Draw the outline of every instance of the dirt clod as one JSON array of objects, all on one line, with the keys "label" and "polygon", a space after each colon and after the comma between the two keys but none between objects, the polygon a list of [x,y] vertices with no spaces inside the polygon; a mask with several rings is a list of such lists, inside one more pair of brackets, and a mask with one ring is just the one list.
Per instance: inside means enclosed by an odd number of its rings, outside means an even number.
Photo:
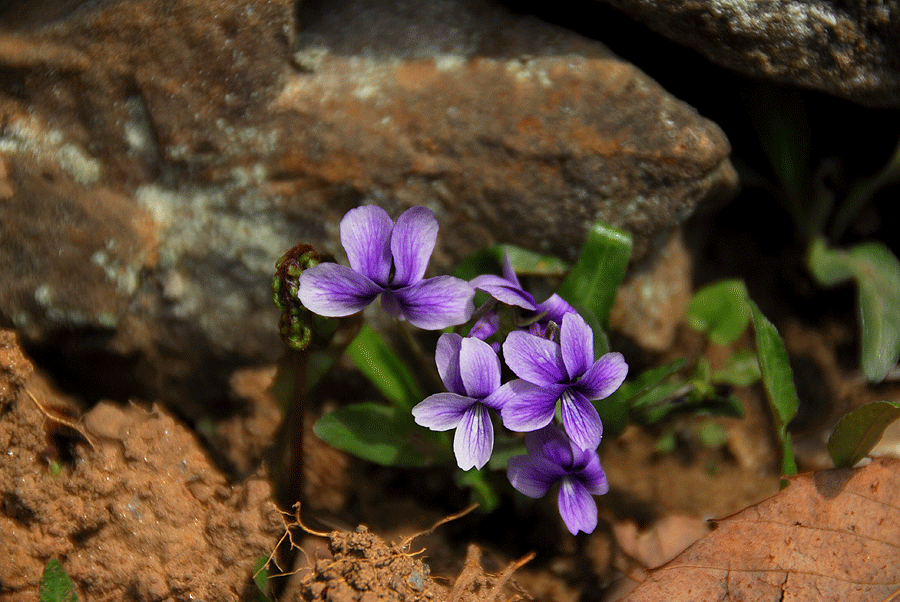
[{"label": "dirt clod", "polygon": [[294,599],[308,602],[449,602],[493,602],[499,599],[514,600],[520,598],[518,594],[508,595],[508,583],[514,571],[533,558],[533,554],[511,563],[497,575],[486,573],[481,564],[481,550],[474,544],[469,545],[464,566],[452,586],[448,588],[432,578],[429,565],[417,557],[423,550],[412,552],[414,536],[405,538],[399,544],[389,545],[365,526],[360,524],[353,532],[334,531],[324,535],[328,537],[331,558],[317,558],[312,563],[311,569],[301,580]]},{"label": "dirt clod", "polygon": [[4,451],[0,468],[0,602],[37,600],[38,581],[49,558],[58,558],[82,599],[97,602],[128,600],[137,602],[188,600],[232,602],[257,599],[251,577],[255,561],[274,546],[283,522],[270,500],[268,485],[260,480],[231,484],[210,461],[192,433],[162,409],[102,404],[76,426],[92,438],[87,441],[77,436],[61,439],[48,436],[54,425],[51,412],[63,402],[40,384],[10,331],[0,331],[0,450]]}]

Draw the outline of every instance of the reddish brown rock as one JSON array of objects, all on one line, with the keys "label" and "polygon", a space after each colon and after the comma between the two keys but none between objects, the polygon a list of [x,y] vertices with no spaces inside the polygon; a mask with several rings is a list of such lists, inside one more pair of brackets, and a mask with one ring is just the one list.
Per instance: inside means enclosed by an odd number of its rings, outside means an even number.
[{"label": "reddish brown rock", "polygon": [[157,249],[156,224],[132,199],[102,187],[85,188],[56,164],[36,161],[26,155],[0,153],[0,160],[5,167],[6,178],[0,182],[11,194],[0,200],[0,270],[5,276],[0,292],[0,306],[26,335],[44,336],[55,327],[115,330],[142,281],[144,273],[154,267]]},{"label": "reddish brown rock", "polygon": [[97,397],[163,397],[195,415],[197,406],[223,399],[229,373],[240,364],[273,362],[282,352],[268,286],[276,259],[299,239],[338,253],[337,223],[345,211],[361,203],[380,203],[393,215],[419,203],[434,208],[442,227],[432,269],[446,270],[462,257],[487,245],[507,241],[573,259],[590,224],[600,218],[633,233],[637,259],[648,257],[656,239],[682,221],[703,199],[730,193],[736,182],[724,133],[598,43],[488,2],[367,2],[328,4],[303,14],[297,52],[293,54],[293,4],[285,0],[132,0],[81,4],[60,0],[50,12],[26,11],[0,29],[0,265],[15,277],[0,292],[0,311],[38,347],[78,326],[104,335],[71,345],[59,364],[76,373],[98,352],[114,366],[104,384],[131,373],[140,383],[97,392]]},{"label": "reddish brown rock", "polygon": [[663,247],[653,263],[633,272],[618,290],[610,315],[610,325],[612,329],[630,337],[642,348],[649,351],[662,352],[671,347],[675,340],[678,327],[684,320],[693,290],[691,259],[680,232],[675,232]]}]

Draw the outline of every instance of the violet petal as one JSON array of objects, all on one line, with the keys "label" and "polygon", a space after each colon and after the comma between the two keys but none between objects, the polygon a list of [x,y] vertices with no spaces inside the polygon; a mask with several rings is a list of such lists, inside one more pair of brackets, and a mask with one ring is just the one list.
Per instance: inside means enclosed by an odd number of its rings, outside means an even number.
[{"label": "violet petal", "polygon": [[504,279],[522,291],[522,288],[510,260],[508,250],[504,249],[504,258],[502,268]]},{"label": "violet petal", "polygon": [[505,426],[509,429],[516,432],[530,432],[547,426],[553,419],[557,400],[564,387],[563,385],[551,385],[542,387],[520,380],[509,383],[519,383],[510,387],[517,393],[504,404],[501,410],[501,417]]},{"label": "violet petal", "polygon": [[605,495],[609,490],[609,486],[607,478],[596,453],[592,453],[592,456],[585,467],[578,473],[577,477],[591,495]]},{"label": "violet petal", "polygon": [[454,333],[445,333],[440,336],[436,345],[435,358],[438,371],[442,381],[448,391],[462,395],[466,395],[466,392],[460,372],[460,353],[462,337]]},{"label": "violet petal", "polygon": [[414,326],[427,330],[438,330],[466,322],[474,311],[474,290],[468,282],[451,276],[439,276],[418,282],[410,286],[393,291],[398,298],[402,307],[402,315]]},{"label": "violet petal", "polygon": [[454,438],[454,451],[458,466],[463,470],[468,470],[474,467],[480,469],[488,462],[493,448],[494,438],[493,428],[488,411],[482,404],[477,402],[468,408],[458,426]]},{"label": "violet petal", "polygon": [[561,297],[554,293],[545,301],[537,305],[537,311],[541,313],[547,312],[547,315],[540,321],[545,322],[553,321],[560,325],[565,315],[571,313],[577,313],[574,308]]},{"label": "violet petal", "polygon": [[416,423],[435,431],[443,431],[457,428],[463,419],[465,412],[475,403],[472,399],[458,394],[445,392],[432,395],[413,407],[411,411]]},{"label": "violet petal", "polygon": [[340,223],[340,235],[342,244],[347,254],[350,265],[353,269],[383,287],[387,286],[391,267],[391,235],[394,224],[383,208],[373,205],[367,205],[352,209],[345,214]]},{"label": "violet petal", "polygon": [[390,248],[393,258],[395,272],[391,283],[393,288],[409,286],[422,280],[432,253],[435,247],[439,226],[433,212],[425,207],[417,206],[409,209],[400,215],[393,229],[390,241]]},{"label": "violet petal", "polygon": [[577,390],[569,389],[561,395],[561,411],[563,424],[569,437],[575,445],[584,450],[595,450],[599,444],[602,436],[602,422],[596,409],[590,401]]},{"label": "violet petal", "polygon": [[550,487],[557,481],[565,476],[565,471],[555,464],[541,457],[529,456],[514,456],[509,458],[507,466],[507,477],[514,488],[528,497],[539,498],[546,494]]},{"label": "violet petal", "polygon": [[567,378],[567,373],[564,365],[560,346],[554,342],[523,331],[513,331],[508,336],[503,345],[503,353],[506,363],[517,376],[529,382],[542,386],[564,382]]},{"label": "violet petal", "polygon": [[491,347],[486,342],[471,337],[462,339],[459,362],[461,375],[465,389],[467,395],[475,399],[484,399],[500,387],[501,373],[501,367],[499,359]]},{"label": "violet petal", "polygon": [[569,531],[574,535],[581,531],[591,534],[597,526],[598,514],[596,502],[584,486],[577,480],[571,477],[565,477],[561,480],[558,501],[560,513]]},{"label": "violet petal", "polygon": [[329,317],[340,317],[353,314],[361,310],[371,303],[382,290],[380,286],[365,276],[348,267],[332,263],[322,263],[303,271],[300,277],[298,297],[301,303],[313,313]]},{"label": "violet petal", "polygon": [[504,384],[494,391],[488,396],[482,399],[482,403],[489,408],[499,411],[511,400],[517,396],[519,391],[523,388],[530,388],[535,386],[521,380],[517,379]]},{"label": "violet petal", "polygon": [[604,399],[616,390],[624,381],[628,372],[628,367],[621,353],[611,352],[605,354],[595,362],[574,386],[589,399],[593,400]]},{"label": "violet petal", "polygon": [[567,468],[573,465],[574,458],[572,444],[563,431],[554,425],[549,425],[541,429],[528,433],[525,437],[525,444],[529,454],[535,456],[544,458],[561,467]]},{"label": "violet petal", "polygon": [[496,300],[507,305],[519,307],[528,310],[536,310],[536,305],[533,296],[502,277],[490,274],[486,274],[477,277],[470,281],[472,286],[487,293]]},{"label": "violet petal", "polygon": [[563,360],[570,380],[573,381],[585,373],[594,364],[593,347],[593,331],[579,314],[568,314],[564,316],[560,331],[560,342]]},{"label": "violet petal", "polygon": [[[494,311],[489,311],[476,322],[469,331],[468,336],[484,340],[494,335],[499,329],[499,316]],[[499,344],[497,346],[499,350]]]}]

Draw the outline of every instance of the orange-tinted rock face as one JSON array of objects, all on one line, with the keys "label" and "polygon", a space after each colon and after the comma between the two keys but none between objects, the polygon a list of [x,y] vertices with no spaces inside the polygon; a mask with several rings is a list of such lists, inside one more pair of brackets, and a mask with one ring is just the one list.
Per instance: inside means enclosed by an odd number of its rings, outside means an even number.
[{"label": "orange-tinted rock face", "polygon": [[0,266],[9,277],[0,295],[0,311],[37,346],[74,328],[93,332],[90,344],[73,346],[58,361],[74,367],[96,355],[140,374],[140,386],[122,383],[97,397],[160,397],[176,403],[209,403],[222,397],[230,371],[239,364],[273,362],[282,352],[268,286],[277,257],[299,240],[338,253],[337,224],[344,212],[361,203],[380,203],[394,218],[411,205],[432,207],[442,225],[431,269],[445,272],[464,256],[493,243],[512,243],[573,259],[590,224],[600,218],[634,234],[636,259],[649,257],[655,240],[684,220],[703,199],[732,192],[736,178],[728,158],[730,147],[722,131],[596,41],[487,3],[337,4],[302,15],[295,45],[294,4],[286,0],[198,1],[127,0],[103,3],[53,3],[54,11],[20,13],[0,33]]}]

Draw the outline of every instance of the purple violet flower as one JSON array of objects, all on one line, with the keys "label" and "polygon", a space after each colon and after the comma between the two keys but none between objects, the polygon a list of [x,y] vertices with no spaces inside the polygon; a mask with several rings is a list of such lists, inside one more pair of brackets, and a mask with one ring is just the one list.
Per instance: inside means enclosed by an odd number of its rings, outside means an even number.
[{"label": "purple violet flower", "polygon": [[523,331],[511,331],[503,345],[503,355],[508,366],[520,378],[507,384],[516,394],[502,407],[501,416],[506,427],[516,432],[530,432],[545,427],[553,420],[557,402],[560,401],[563,426],[572,441],[582,449],[596,449],[602,436],[602,424],[598,413],[591,401],[605,398],[617,389],[625,379],[628,368],[621,353],[607,353],[594,362],[592,329],[579,314],[569,313],[564,316],[560,330],[560,343]]},{"label": "purple violet flower", "polygon": [[330,263],[322,263],[303,272],[300,278],[299,298],[304,307],[317,314],[330,317],[347,316],[362,310],[380,294],[382,306],[387,313],[423,329],[436,330],[466,322],[474,311],[474,289],[468,282],[449,276],[422,279],[436,242],[438,223],[432,211],[424,207],[413,207],[402,213],[395,224],[381,207],[371,205],[358,207],[347,212],[340,223],[341,239],[351,267]]},{"label": "purple violet flower", "polygon": [[592,533],[596,527],[598,516],[596,503],[592,496],[606,494],[609,488],[607,479],[595,449],[584,450],[574,443],[553,424],[539,430],[528,433],[524,439],[528,455],[511,457],[508,461],[507,475],[513,487],[528,497],[539,498],[546,494],[550,487],[559,481],[558,506],[562,517],[569,531],[574,535],[581,531]]},{"label": "purple violet flower", "polygon": [[561,323],[563,316],[568,313],[575,313],[574,309],[564,300],[555,293],[542,303],[536,303],[533,295],[523,289],[512,266],[508,252],[504,252],[503,276],[488,274],[479,276],[470,281],[472,286],[487,293],[496,300],[507,305],[518,307],[524,310],[524,319],[532,318],[541,314],[546,314],[532,325],[532,333],[542,335],[550,321]]},{"label": "purple violet flower", "polygon": [[492,452],[494,440],[493,426],[487,408],[499,410],[511,394],[508,386],[501,387],[501,364],[496,354],[488,344],[478,339],[447,332],[439,338],[436,350],[436,362],[441,379],[449,392],[433,394],[415,406],[412,411],[416,423],[436,431],[456,429],[454,440],[454,451],[459,467],[465,471],[474,467],[480,469],[487,463]]}]

